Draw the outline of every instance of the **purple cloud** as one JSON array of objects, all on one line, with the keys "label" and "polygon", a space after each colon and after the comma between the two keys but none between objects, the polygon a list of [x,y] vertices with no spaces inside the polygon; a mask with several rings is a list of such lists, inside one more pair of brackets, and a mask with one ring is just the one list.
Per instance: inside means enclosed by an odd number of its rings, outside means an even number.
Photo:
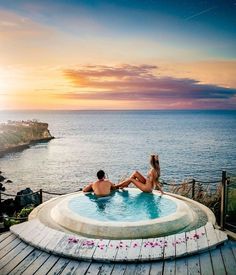
[{"label": "purple cloud", "polygon": [[[150,101],[163,100],[181,100],[179,99],[188,100],[225,100],[233,98],[236,94],[236,89],[232,89],[215,85],[202,84],[197,80],[186,78],[160,77],[156,76],[153,71],[159,68],[157,66],[149,65],[131,66],[133,65],[123,65],[118,67],[104,66],[89,66],[77,69],[68,69],[64,71],[64,75],[72,82],[74,87],[85,87],[90,88],[91,92],[77,92],[66,94],[64,96],[71,99],[108,100]],[[99,88],[100,92],[95,90]]]}]

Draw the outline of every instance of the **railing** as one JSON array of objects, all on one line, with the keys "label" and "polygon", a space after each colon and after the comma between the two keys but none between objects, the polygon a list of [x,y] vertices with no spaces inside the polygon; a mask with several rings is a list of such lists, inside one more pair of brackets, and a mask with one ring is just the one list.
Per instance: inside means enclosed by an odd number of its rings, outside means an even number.
[{"label": "railing", "polygon": [[222,174],[222,183],[221,204],[221,216],[220,225],[222,229],[228,229],[231,231],[236,232],[236,177],[225,171],[223,171]]},{"label": "railing", "polygon": [[[229,204],[232,204],[233,198],[231,195],[233,189],[234,196],[234,201],[236,201],[236,176],[234,185],[231,184],[230,178],[227,174],[226,171],[222,171],[221,179],[217,179],[209,181],[203,181],[194,179],[184,182],[189,188],[187,192],[192,199],[196,199],[196,189],[202,188],[202,185],[208,185],[208,187],[213,184],[217,184],[221,183],[221,189],[220,212],[220,225],[222,229],[228,228],[236,230],[236,222],[232,222],[230,215],[232,216],[228,208]],[[36,194],[39,194],[39,198],[40,204],[43,203],[43,194],[54,195],[56,196],[65,195],[72,192],[64,193],[52,192],[41,189],[37,191],[32,193],[20,195],[16,195],[10,194],[0,191],[0,213],[1,211],[1,202],[4,201],[1,195],[8,197],[19,197],[28,196]],[[177,188],[183,186],[183,183],[177,184],[169,183],[162,181],[161,183],[167,186]],[[236,202],[235,202],[233,211],[234,215],[233,220],[235,219],[236,215]],[[76,192],[83,190],[81,187],[79,190],[73,191]],[[1,213],[0,216],[1,219]]]}]

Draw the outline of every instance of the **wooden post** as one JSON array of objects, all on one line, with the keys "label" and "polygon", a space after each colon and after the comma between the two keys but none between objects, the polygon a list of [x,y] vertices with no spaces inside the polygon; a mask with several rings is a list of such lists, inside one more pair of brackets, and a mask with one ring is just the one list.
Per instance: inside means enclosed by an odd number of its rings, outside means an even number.
[{"label": "wooden post", "polygon": [[225,206],[226,198],[226,182],[227,178],[226,175],[226,171],[222,171],[222,180],[221,197],[221,204],[220,221],[220,226],[223,230],[224,229],[225,223],[225,210],[226,204]]},{"label": "wooden post", "polygon": [[195,195],[195,179],[193,179],[192,182],[192,199],[194,199]]},{"label": "wooden post", "polygon": [[43,202],[43,198],[42,189],[39,190],[40,200],[40,204],[44,203]]}]

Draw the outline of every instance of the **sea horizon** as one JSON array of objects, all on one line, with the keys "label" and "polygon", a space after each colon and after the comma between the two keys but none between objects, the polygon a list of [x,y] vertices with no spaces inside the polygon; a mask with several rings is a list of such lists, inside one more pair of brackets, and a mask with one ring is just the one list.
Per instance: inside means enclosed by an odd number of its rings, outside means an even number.
[{"label": "sea horizon", "polygon": [[30,186],[34,189],[43,187],[47,189],[61,191],[68,189],[72,191],[95,179],[96,171],[101,168],[106,171],[110,179],[116,183],[123,178],[129,176],[133,170],[140,170],[145,176],[149,167],[149,154],[154,153],[160,154],[161,177],[164,181],[177,183],[194,178],[207,181],[221,178],[222,169],[233,169],[236,161],[235,141],[236,137],[236,131],[235,110],[151,110],[101,111],[89,110],[37,111],[28,111],[20,111],[0,112],[0,122],[7,122],[7,120],[25,120],[36,119],[49,124],[49,130],[56,139],[44,144],[39,143],[23,151],[7,155],[0,159],[0,166],[8,178],[13,180],[14,184],[10,184],[5,187],[15,192],[22,188]]}]

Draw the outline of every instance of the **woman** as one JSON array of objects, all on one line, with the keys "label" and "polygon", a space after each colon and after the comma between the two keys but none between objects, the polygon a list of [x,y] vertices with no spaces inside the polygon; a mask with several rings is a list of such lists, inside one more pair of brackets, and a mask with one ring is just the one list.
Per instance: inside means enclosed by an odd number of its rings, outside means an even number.
[{"label": "woman", "polygon": [[163,191],[160,184],[158,180],[160,176],[160,168],[158,155],[151,155],[150,158],[150,162],[151,168],[148,173],[147,178],[145,178],[142,174],[137,171],[136,171],[132,174],[130,178],[116,185],[117,188],[121,188],[128,187],[129,184],[132,183],[143,192],[152,192],[152,191],[155,187],[156,186],[160,191],[163,195]]}]

